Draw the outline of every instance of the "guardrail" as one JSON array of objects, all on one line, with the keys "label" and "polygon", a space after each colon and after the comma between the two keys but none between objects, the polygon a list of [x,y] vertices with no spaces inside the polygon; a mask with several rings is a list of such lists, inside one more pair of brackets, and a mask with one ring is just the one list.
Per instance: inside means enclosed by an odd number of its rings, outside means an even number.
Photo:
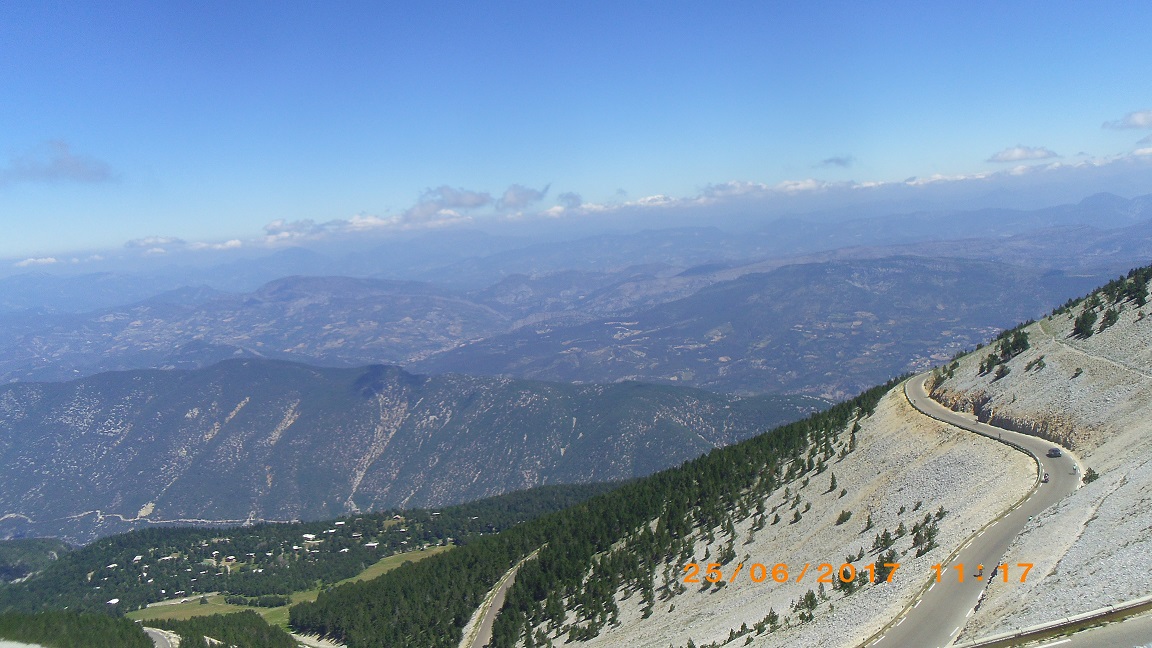
[{"label": "guardrail", "polygon": [[1078,626],[1120,619],[1152,609],[1152,594],[1132,600],[1064,618],[959,644],[953,644],[952,648],[997,648],[1017,645],[1022,642],[1037,640],[1053,634],[1058,634]]},{"label": "guardrail", "polygon": [[[952,644],[951,648],[1005,648],[1063,633],[1081,626],[1120,619],[1152,609],[1152,594],[1117,604],[1027,627],[957,644]],[[993,437],[982,432],[974,432],[1001,442],[1029,455],[1036,461],[1038,470],[1040,462],[1038,457],[1031,451],[1012,441]],[[931,414],[920,409],[908,398],[913,408],[930,417],[936,418]],[[1014,509],[1024,500],[1020,500],[1004,513]],[[1028,494],[1035,490],[1038,482]]]}]

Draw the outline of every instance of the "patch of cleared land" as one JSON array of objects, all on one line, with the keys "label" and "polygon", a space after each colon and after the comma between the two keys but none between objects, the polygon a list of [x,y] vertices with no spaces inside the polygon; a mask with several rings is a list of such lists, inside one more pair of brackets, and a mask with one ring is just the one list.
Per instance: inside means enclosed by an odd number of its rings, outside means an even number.
[{"label": "patch of cleared land", "polygon": [[1071,339],[1072,317],[1063,314],[1027,327],[1031,348],[1008,363],[1012,372],[999,380],[976,374],[985,350],[962,360],[953,378],[945,380],[937,390],[940,398],[958,409],[977,410],[997,424],[1016,425],[1067,445],[1079,454],[1084,465],[1100,473],[1100,477],[1032,521],[1010,549],[1007,562],[1032,562],[1044,577],[1011,587],[991,589],[986,601],[970,621],[960,639],[976,638],[1085,612],[1152,592],[1152,319],[1129,305],[1116,324],[1085,339]]},{"label": "patch of cleared land", "polygon": [[[269,624],[288,629],[288,606],[269,608],[241,606],[224,603],[224,595],[212,594],[207,597],[208,603],[201,605],[199,596],[186,603],[174,603],[164,602],[152,605],[144,609],[131,612],[125,616],[134,620],[164,620],[169,619],[182,620],[198,616],[233,613],[244,610],[253,610],[260,614]],[[370,580],[390,571],[409,561],[418,561],[430,556],[449,550],[452,546],[436,546],[421,550],[396,554],[386,557],[375,563],[356,576],[339,582],[339,584],[363,580]],[[292,603],[316,600],[320,588],[310,590],[294,593],[290,597]]]},{"label": "patch of cleared land", "polygon": [[[745,570],[733,583],[703,591],[695,584],[669,601],[658,600],[653,615],[643,620],[639,594],[619,598],[620,625],[606,627],[597,638],[582,644],[592,648],[625,646],[685,646],[690,638],[697,646],[728,640],[731,632],[752,627],[774,609],[784,624],[774,631],[740,637],[728,645],[801,648],[856,645],[893,619],[934,574],[930,566],[943,560],[977,529],[1000,514],[1031,488],[1036,468],[1033,460],[1004,445],[937,422],[913,410],[899,387],[884,396],[873,416],[864,421],[858,433],[858,448],[803,486],[801,480],[788,485],[791,494],[800,493],[800,512],[811,502],[811,509],[797,522],[782,487],[766,500],[769,521],[775,508],[781,520],[755,533],[748,543],[751,518],[736,525],[736,560],[723,568],[726,579],[741,561]],[[822,562],[838,566],[864,548],[868,553],[858,567],[874,561],[873,540],[884,528],[894,532],[902,522],[909,532],[895,543],[901,565],[891,583],[867,586],[847,597],[827,585],[812,621],[801,624],[792,605],[809,590],[817,590],[816,566]],[[911,526],[942,506],[948,512],[939,523],[938,548],[917,559],[911,548]],[[791,577],[788,583],[752,582],[746,572],[753,563],[788,564]],[[704,555],[716,556],[729,537],[717,528],[714,543],[696,542],[696,561],[705,563]],[[812,564],[806,579],[799,584],[794,581],[806,562]],[[847,523],[835,524],[842,510],[853,513]],[[559,646],[568,636],[551,634],[554,643]],[[670,568],[680,578],[682,564]],[[838,487],[828,489],[834,472]],[[864,530],[870,513],[874,527]],[[657,574],[656,588],[662,586],[662,576]]]}]

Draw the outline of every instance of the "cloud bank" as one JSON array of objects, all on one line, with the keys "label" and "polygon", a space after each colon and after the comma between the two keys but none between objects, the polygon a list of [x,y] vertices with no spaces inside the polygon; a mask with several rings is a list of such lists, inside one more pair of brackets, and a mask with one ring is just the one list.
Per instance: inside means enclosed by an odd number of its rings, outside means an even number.
[{"label": "cloud bank", "polygon": [[14,263],[15,267],[23,268],[35,266],[55,264],[59,262],[55,257],[41,257],[37,258],[28,258],[18,262]]},{"label": "cloud bank", "polygon": [[68,143],[61,141],[53,141],[45,144],[41,149],[12,158],[5,167],[0,168],[0,187],[21,183],[45,183],[66,182],[97,183],[111,181],[115,177],[110,167],[104,162],[90,157],[73,154]]},{"label": "cloud bank", "polygon": [[1144,110],[1129,113],[1119,120],[1105,122],[1101,127],[1109,129],[1133,129],[1152,128],[1152,110]]},{"label": "cloud bank", "polygon": [[542,200],[546,195],[550,186],[546,186],[541,190],[537,190],[518,184],[514,184],[508,188],[497,202],[496,206],[498,210],[511,210],[515,211],[523,209]]},{"label": "cloud bank", "polygon": [[549,186],[539,190],[514,183],[506,189],[498,200],[489,193],[445,185],[424,191],[414,205],[397,214],[384,216],[368,214],[359,214],[347,219],[336,219],[319,223],[310,219],[292,221],[278,219],[264,226],[264,242],[273,243],[321,238],[326,236],[370,232],[405,231],[445,227],[473,221],[475,211],[487,209],[497,212],[520,212],[543,199],[547,194]]},{"label": "cloud bank", "polygon": [[985,161],[992,162],[1015,162],[1047,159],[1059,157],[1058,154],[1045,147],[1031,147],[1020,145],[1007,148],[991,156]]}]

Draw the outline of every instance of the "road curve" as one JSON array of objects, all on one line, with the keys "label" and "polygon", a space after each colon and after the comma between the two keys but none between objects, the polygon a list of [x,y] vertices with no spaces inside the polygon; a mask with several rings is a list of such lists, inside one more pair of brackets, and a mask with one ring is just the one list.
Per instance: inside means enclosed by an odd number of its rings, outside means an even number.
[{"label": "road curve", "polygon": [[[1010,586],[998,578],[990,580],[992,567],[1000,563],[1010,544],[1031,518],[1074,491],[1080,485],[1080,466],[1072,453],[1063,448],[1064,457],[1048,458],[1045,453],[1056,444],[1039,438],[992,426],[946,408],[929,397],[924,386],[930,374],[921,374],[906,381],[904,388],[906,396],[913,407],[928,416],[971,432],[1010,443],[1033,456],[1038,462],[1038,475],[1046,471],[1050,477],[1050,483],[1039,483],[1030,495],[1015,508],[977,533],[944,568],[950,577],[930,586],[917,602],[882,635],[866,645],[887,648],[927,648],[948,646],[955,640],[977,603],[985,587]],[[952,565],[963,563],[965,580],[959,583]],[[1015,578],[1022,570],[1014,566],[1009,571],[1010,577]],[[976,565],[985,565],[984,575],[978,579]]]},{"label": "road curve", "polygon": [[159,630],[151,628],[143,628],[144,631],[152,641],[155,648],[176,648],[176,644],[170,640],[166,634]]},{"label": "road curve", "polygon": [[490,641],[493,624],[503,604],[507,591],[515,581],[516,573],[523,564],[537,555],[539,549],[537,549],[508,570],[485,599],[479,610],[481,616],[476,625],[470,624],[471,630],[466,629],[459,648],[483,648]]}]

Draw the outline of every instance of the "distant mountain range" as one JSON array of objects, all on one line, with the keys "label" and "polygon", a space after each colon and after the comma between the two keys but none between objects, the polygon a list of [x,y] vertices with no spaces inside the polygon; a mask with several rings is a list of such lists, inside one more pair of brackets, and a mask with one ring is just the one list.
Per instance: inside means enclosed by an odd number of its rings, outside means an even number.
[{"label": "distant mountain range", "polygon": [[54,535],[78,541],[144,524],[171,521],[202,523],[311,519],[394,506],[439,506],[544,484],[618,480],[645,475],[798,418],[825,403],[804,397],[728,397],[698,390],[631,383],[580,386],[454,375],[427,377],[380,365],[350,369],[324,369],[288,362],[250,359],[226,361],[198,371],[138,371],[106,373],[67,383],[16,383],[0,389],[0,535]]},{"label": "distant mountain range", "polygon": [[[332,277],[292,277],[274,281],[249,294],[224,293],[207,288],[180,288],[131,305],[82,314],[0,314],[0,381],[66,380],[106,371],[145,368],[200,368],[225,359],[246,357],[296,360],[330,366],[355,366],[373,362],[406,365],[423,372],[481,373],[561,381],[600,382],[628,379],[653,380],[750,393],[785,391],[839,399],[900,372],[925,365],[933,356],[974,345],[999,328],[1036,315],[1109,277],[1112,270],[1080,270],[1076,274],[997,262],[892,256],[873,258],[874,250],[860,249],[862,259],[817,257],[732,267],[719,263],[671,272],[664,268],[635,268],[616,273],[567,272],[537,277],[515,275],[483,290],[466,293],[425,283]],[[810,352],[812,344],[833,345],[833,354]]]},{"label": "distant mountain range", "polygon": [[536,325],[460,347],[414,363],[420,371],[436,372],[458,370],[550,380],[604,382],[624,379],[688,384],[724,391],[805,393],[831,399],[843,399],[874,383],[912,369],[921,369],[982,341],[999,328],[1035,316],[1068,297],[1088,289],[1098,280],[981,261],[893,256],[885,259],[791,265],[710,285],[686,297],[637,312],[569,326]]},{"label": "distant mountain range", "polygon": [[[345,367],[374,363],[398,364],[422,371],[446,371],[585,382],[634,378],[752,393],[782,390],[838,399],[897,373],[925,365],[933,356],[973,345],[994,330],[1034,316],[1152,256],[1152,196],[1127,199],[1102,193],[1075,204],[1029,211],[998,209],[851,219],[820,217],[774,221],[742,234],[708,227],[602,234],[566,241],[543,241],[462,231],[399,240],[345,254],[298,249],[203,268],[171,267],[152,276],[104,274],[72,276],[29,274],[0,278],[0,382],[75,379],[104,371],[146,368],[199,368],[230,358],[274,358]],[[833,356],[809,353],[812,335],[835,346]],[[892,321],[898,336],[877,337]]]}]

